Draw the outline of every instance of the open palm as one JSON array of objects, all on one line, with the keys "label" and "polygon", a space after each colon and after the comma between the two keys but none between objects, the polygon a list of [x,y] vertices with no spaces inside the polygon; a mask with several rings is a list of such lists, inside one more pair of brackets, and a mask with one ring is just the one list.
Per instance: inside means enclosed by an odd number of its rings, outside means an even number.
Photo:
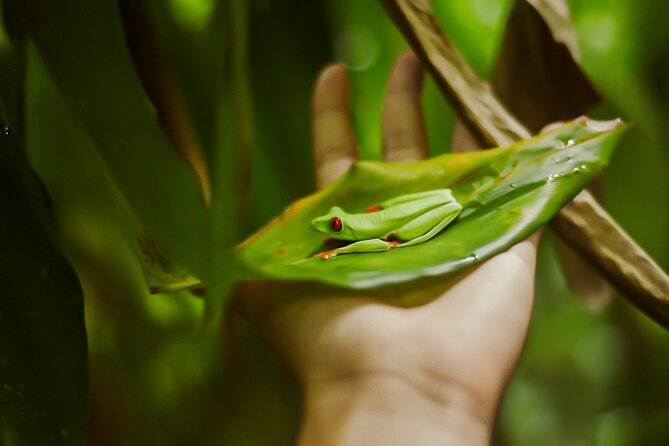
[{"label": "open palm", "polygon": [[[538,234],[458,277],[449,279],[435,278],[387,289],[363,292],[352,292],[313,283],[301,284],[266,282],[245,285],[239,303],[240,309],[295,374],[305,391],[307,402],[331,398],[332,393],[353,383],[357,386],[377,386],[406,389],[431,401],[437,406],[453,405],[479,421],[488,435],[500,397],[519,357],[527,331],[532,307],[534,267]],[[318,187],[324,187],[343,174],[358,157],[348,106],[348,75],[341,65],[333,65],[324,70],[317,81],[313,102],[314,159]],[[398,59],[389,78],[382,115],[384,159],[389,162],[410,162],[427,157],[427,141],[419,98],[423,76],[421,64],[411,52]]]}]

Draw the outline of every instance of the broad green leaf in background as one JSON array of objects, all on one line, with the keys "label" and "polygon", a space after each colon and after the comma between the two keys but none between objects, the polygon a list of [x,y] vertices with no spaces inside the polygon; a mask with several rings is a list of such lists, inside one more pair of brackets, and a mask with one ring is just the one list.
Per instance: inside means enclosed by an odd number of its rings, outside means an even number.
[{"label": "broad green leaf in background", "polygon": [[0,8],[0,114],[7,122],[12,122],[12,130],[17,140],[23,140],[25,112],[23,98],[26,61],[25,48],[25,36],[19,22],[17,23],[16,16],[7,4],[1,3]]},{"label": "broad green leaf in background", "polygon": [[[570,0],[571,7],[582,53],[582,66],[606,100],[605,113],[614,113],[636,122],[637,126],[624,141],[624,149],[617,152],[612,167],[604,179],[606,193],[616,198],[607,203],[607,209],[628,232],[665,270],[669,269],[669,211],[669,177],[666,173],[669,156],[666,142],[669,138],[669,91],[667,81],[669,77],[669,66],[664,55],[669,53],[669,41],[666,29],[666,19],[669,3],[652,0],[606,0],[595,2],[584,0]],[[665,205],[649,206],[647,200],[639,200],[640,196],[652,196],[656,202]]]},{"label": "broad green leaf in background", "polygon": [[131,230],[149,276],[154,273],[160,282],[184,279],[191,275],[203,276],[205,271],[203,243],[206,230],[203,186],[169,142],[159,123],[138,79],[127,50],[116,2],[109,0],[91,2],[84,0],[70,0],[62,2],[36,0],[20,5],[21,16],[32,39],[74,116],[93,142],[105,174],[109,179],[117,201]]},{"label": "broad green leaf in background", "polygon": [[24,147],[24,94],[25,50],[21,32],[8,9],[3,9],[5,24],[13,42],[0,29],[0,119],[13,124],[11,129],[0,121],[0,207],[3,211],[0,230],[0,445],[42,444],[63,445],[83,445],[85,441],[85,421],[88,410],[88,378],[87,347],[83,308],[83,296],[75,274],[53,241],[47,198],[39,181],[27,162]]},{"label": "broad green leaf in background", "polygon": [[313,179],[309,127],[310,96],[317,74],[325,65],[333,60],[332,49],[332,28],[326,2],[319,2],[300,0],[284,0],[280,2],[254,2],[250,12],[248,55],[254,115],[252,166],[253,176],[251,200],[253,204],[251,211],[252,226],[246,235],[250,234],[297,197],[308,194],[313,184]]},{"label": "broad green leaf in background", "polygon": [[[165,8],[150,0],[120,0],[119,4],[128,46],[142,83],[154,105],[162,127],[174,145],[178,147],[206,185],[206,201],[210,208],[205,247],[206,275],[200,277],[208,283],[206,320],[208,324],[217,319],[230,286],[235,281],[234,258],[230,254],[233,246],[240,241],[239,229],[246,226],[249,207],[250,174],[248,164],[251,141],[250,101],[246,59],[248,7],[245,1],[222,2],[217,9],[211,3],[198,28],[185,31],[166,13]],[[187,42],[202,40],[205,35],[209,37],[206,53],[203,48],[193,56],[190,70],[179,69],[181,76],[177,77],[172,62],[176,56],[173,47],[184,47],[183,36],[190,37]],[[198,69],[205,74],[199,76],[204,82],[183,79]],[[154,291],[170,290],[170,283],[152,287]],[[207,33],[207,23],[217,28]],[[207,101],[202,100],[203,90],[207,90]],[[203,64],[204,60],[212,61],[209,67]],[[184,92],[192,97],[187,102]],[[195,118],[202,123],[194,125]]]},{"label": "broad green leaf in background", "polygon": [[[197,335],[202,323],[202,301],[185,292],[149,295],[141,270],[104,181],[100,177],[87,140],[75,125],[62,98],[36,53],[29,50],[26,86],[29,92],[26,107],[29,119],[27,129],[31,161],[50,193],[58,221],[59,241],[80,278],[86,299],[86,319],[89,348],[90,394],[89,417],[86,425],[89,444],[142,445],[209,444],[246,444],[234,439],[224,440],[231,430],[242,432],[251,421],[244,423],[223,414],[230,410],[252,413],[275,406],[272,427],[265,426],[257,435],[275,435],[291,428],[290,416],[296,409],[289,410],[281,404],[287,391],[278,394],[273,390],[280,388],[270,359],[252,358],[255,375],[243,377],[247,383],[243,388],[228,376],[219,333],[206,336]],[[186,408],[190,416],[182,416]]]},{"label": "broad green leaf in background", "polygon": [[44,195],[36,177],[16,146],[9,130],[3,123],[0,128],[0,205],[4,212],[0,225],[0,282],[2,286],[0,299],[0,443],[11,445],[85,445],[85,422],[88,410],[88,373],[86,333],[84,324],[83,295],[76,276],[44,226],[47,214]]},{"label": "broad green leaf in background", "polygon": [[219,108],[217,112],[217,128],[214,148],[211,159],[214,196],[211,208],[209,272],[205,279],[209,285],[206,296],[205,315],[205,324],[212,326],[218,325],[223,309],[231,288],[235,282],[237,274],[232,248],[241,239],[240,232],[241,228],[248,224],[251,206],[249,202],[250,194],[250,162],[249,157],[252,145],[250,88],[247,55],[249,5],[243,0],[233,0],[225,2],[226,8],[222,12],[226,18],[226,42],[229,49],[226,55],[222,93],[219,98]]},{"label": "broad green leaf in background", "polygon": [[[250,269],[250,277],[321,281],[351,288],[363,288],[410,280],[418,277],[456,272],[491,257],[526,237],[549,220],[564,205],[598,175],[607,164],[615,143],[624,128],[620,121],[598,122],[585,119],[574,120],[556,130],[510,146],[489,151],[447,155],[411,164],[358,163],[341,179],[331,186],[294,204],[279,218],[252,237],[240,248],[239,257]],[[375,253],[341,255],[330,261],[324,261],[312,255],[325,249],[322,235],[310,229],[310,221],[336,205],[350,212],[363,212],[366,207],[399,195],[441,188],[450,188],[464,209],[455,222],[430,241],[407,248]]]},{"label": "broad green leaf in background", "polygon": [[[218,2],[214,0],[124,0],[121,5],[132,5],[137,9],[144,8],[144,21],[134,30],[135,40],[140,42],[150,35],[156,48],[150,56],[155,66],[157,57],[161,59],[162,69],[167,72],[166,76],[172,77],[173,89],[178,91],[182,97],[181,112],[187,115],[202,149],[210,161],[214,150],[217,131],[217,114],[224,88],[224,78],[229,48],[229,41],[230,28],[226,22],[228,2]],[[127,18],[125,19],[126,34],[128,30]]]},{"label": "broad green leaf in background", "polygon": [[[239,205],[248,203],[248,187],[240,190],[241,184],[250,176],[239,166],[245,163],[237,154],[244,145],[248,153],[250,142],[249,94],[244,61],[246,50],[246,5],[231,1],[229,11],[225,11],[228,48],[217,56],[222,59],[215,64],[225,88],[217,87],[213,94],[219,103],[214,118],[217,123],[214,135],[204,135],[203,139],[216,147],[208,147],[216,197],[211,200],[210,172],[203,165],[198,141],[168,62],[161,57],[162,50],[154,32],[148,2],[120,2],[123,21],[114,2],[89,3],[73,0],[55,9],[49,2],[36,2],[21,12],[32,39],[73,114],[93,142],[127,225],[131,230],[150,283],[155,291],[175,289],[192,284],[192,276],[204,278],[210,286],[210,295],[223,296],[234,275],[229,252],[238,239],[237,229],[245,219]],[[154,103],[155,112],[151,109],[146,93]],[[98,21],[105,24],[104,30],[94,25]],[[212,306],[222,307],[219,298]],[[211,214],[205,207],[212,203]]]}]

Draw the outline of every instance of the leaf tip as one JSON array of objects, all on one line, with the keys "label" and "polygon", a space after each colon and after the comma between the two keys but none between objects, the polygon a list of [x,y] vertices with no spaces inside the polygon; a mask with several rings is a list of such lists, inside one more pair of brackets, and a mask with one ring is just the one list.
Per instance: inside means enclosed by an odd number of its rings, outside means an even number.
[{"label": "leaf tip", "polygon": [[629,125],[624,122],[621,118],[617,118],[610,120],[596,120],[592,119],[585,115],[576,118],[575,122],[591,129],[598,132],[609,132]]}]

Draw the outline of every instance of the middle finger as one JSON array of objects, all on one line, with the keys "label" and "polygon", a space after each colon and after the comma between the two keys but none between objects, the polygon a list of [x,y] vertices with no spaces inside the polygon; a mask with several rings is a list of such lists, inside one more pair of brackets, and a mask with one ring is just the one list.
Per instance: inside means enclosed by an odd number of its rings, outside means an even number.
[{"label": "middle finger", "polygon": [[398,58],[390,74],[383,106],[382,117],[383,148],[385,160],[391,162],[409,162],[428,158],[428,147],[420,96],[424,75],[424,70],[419,59],[410,51]]}]

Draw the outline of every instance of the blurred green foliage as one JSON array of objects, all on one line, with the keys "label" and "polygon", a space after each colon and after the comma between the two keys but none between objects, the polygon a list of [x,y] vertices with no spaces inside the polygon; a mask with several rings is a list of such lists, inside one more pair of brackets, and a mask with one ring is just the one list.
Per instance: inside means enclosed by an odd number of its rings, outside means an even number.
[{"label": "blurred green foliage", "polygon": [[47,225],[50,220],[49,204],[43,188],[20,148],[18,135],[2,122],[0,133],[0,202],[11,218],[1,218],[0,280],[2,287],[0,305],[0,444],[37,444],[70,445],[83,444],[85,440],[84,425],[88,410],[87,342],[84,321],[83,294],[74,272],[55,243]]},{"label": "blurred green foliage", "polygon": [[[90,414],[87,429],[91,444],[189,445],[194,444],[289,445],[298,427],[299,397],[296,387],[252,330],[232,315],[221,332],[198,335],[203,302],[187,293],[149,295],[134,251],[93,154],[93,141],[80,130],[33,47],[28,52],[25,140],[32,162],[51,194],[62,246],[74,265],[84,289],[90,360]],[[669,438],[669,390],[665,378],[669,373],[665,332],[620,299],[597,313],[589,312],[566,286],[550,243],[543,243],[540,260],[535,314],[526,350],[500,412],[496,445],[663,445]],[[351,70],[353,115],[363,158],[380,159],[380,111],[386,77],[394,58],[408,48],[378,2],[286,0],[255,0],[248,2],[247,62],[251,135],[249,159],[253,174],[249,187],[249,218],[239,230],[238,239],[253,232],[295,199],[313,191],[310,150],[309,117],[311,88],[318,71],[327,63],[340,60]],[[622,142],[605,177],[607,209],[665,270],[669,269],[669,150],[669,39],[664,21],[669,12],[669,4],[658,0],[570,0],[581,45],[583,67],[606,100],[592,114],[604,118],[620,116],[637,124]],[[219,3],[212,0],[149,1],[154,24],[199,140],[208,158],[223,141],[220,128],[226,61],[225,18]],[[432,1],[444,28],[478,73],[487,77],[492,71],[510,4],[510,0]],[[454,116],[432,83],[427,81],[423,96],[432,154],[448,152],[453,130]],[[121,115],[125,110],[106,110]]]}]

